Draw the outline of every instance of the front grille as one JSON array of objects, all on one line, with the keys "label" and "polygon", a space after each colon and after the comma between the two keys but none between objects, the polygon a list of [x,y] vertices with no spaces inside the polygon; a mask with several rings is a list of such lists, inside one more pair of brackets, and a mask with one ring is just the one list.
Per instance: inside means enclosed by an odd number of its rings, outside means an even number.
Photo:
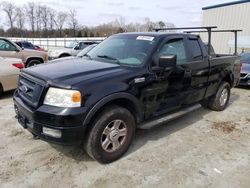
[{"label": "front grille", "polygon": [[40,99],[41,97],[42,92],[44,88],[45,84],[44,82],[33,77],[25,74],[23,74],[20,76],[18,88],[18,92],[21,98],[26,102],[33,107],[37,107]]},{"label": "front grille", "polygon": [[242,78],[246,77],[247,73],[241,73],[240,77]]}]

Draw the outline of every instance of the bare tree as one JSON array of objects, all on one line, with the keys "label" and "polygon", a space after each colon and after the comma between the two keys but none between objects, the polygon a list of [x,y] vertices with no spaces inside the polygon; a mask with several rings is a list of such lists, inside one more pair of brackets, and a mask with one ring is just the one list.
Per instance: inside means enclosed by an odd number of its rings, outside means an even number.
[{"label": "bare tree", "polygon": [[41,21],[43,25],[43,28],[46,34],[47,34],[49,19],[48,20],[49,16],[49,8],[45,5],[46,6],[42,6],[41,9]]},{"label": "bare tree", "polygon": [[162,21],[158,21],[158,24],[159,28],[163,28],[167,25]]},{"label": "bare tree", "polygon": [[35,32],[35,28],[36,14],[36,6],[34,2],[29,2],[25,7],[25,11],[27,19],[28,17],[30,27],[32,32],[34,33]]},{"label": "bare tree", "polygon": [[56,17],[56,11],[53,9],[49,7],[48,10],[48,15],[49,19],[48,17],[49,26],[49,30],[52,31],[54,30],[55,26],[56,19],[55,21]]},{"label": "bare tree", "polygon": [[77,13],[75,9],[70,9],[69,13],[68,17],[69,16],[68,20],[68,24],[69,26],[73,31],[73,35],[76,36],[76,30],[78,25],[78,21],[76,17],[77,15]]},{"label": "bare tree", "polygon": [[25,19],[25,15],[23,11],[22,7],[17,7],[16,10],[16,17],[17,27],[19,30],[23,30],[24,29]]},{"label": "bare tree", "polygon": [[40,32],[42,28],[41,21],[42,18],[41,17],[42,8],[41,5],[38,5],[35,10],[35,19],[36,31],[39,32]]},{"label": "bare tree", "polygon": [[56,24],[57,28],[59,31],[60,38],[62,35],[62,30],[68,16],[65,12],[59,12],[57,15],[56,20]]},{"label": "bare tree", "polygon": [[14,22],[16,21],[15,6],[16,5],[12,2],[3,1],[1,5],[2,5],[2,10],[6,13],[8,21],[8,25],[9,25],[11,30],[13,30],[14,26]]}]

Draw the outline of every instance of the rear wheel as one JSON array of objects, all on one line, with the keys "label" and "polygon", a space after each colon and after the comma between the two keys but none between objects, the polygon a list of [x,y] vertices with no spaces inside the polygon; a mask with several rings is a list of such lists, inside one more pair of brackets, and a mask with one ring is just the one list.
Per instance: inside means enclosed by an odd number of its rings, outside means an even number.
[{"label": "rear wheel", "polygon": [[31,60],[27,62],[26,67],[29,67],[37,65],[43,63],[41,61],[34,59],[35,60]]},{"label": "rear wheel", "polygon": [[106,107],[95,119],[90,130],[89,130],[87,139],[85,144],[85,148],[88,154],[93,158],[101,163],[108,163],[118,159],[127,151],[132,141],[135,131],[135,123],[134,118],[130,112],[126,109],[118,106],[112,105],[113,106]]},{"label": "rear wheel", "polygon": [[230,90],[230,86],[228,82],[222,82],[217,91],[215,95],[212,97],[206,100],[205,100],[201,103],[202,105],[207,107],[211,109],[212,110],[219,111],[223,111],[226,107],[228,104],[230,97],[231,92]]}]

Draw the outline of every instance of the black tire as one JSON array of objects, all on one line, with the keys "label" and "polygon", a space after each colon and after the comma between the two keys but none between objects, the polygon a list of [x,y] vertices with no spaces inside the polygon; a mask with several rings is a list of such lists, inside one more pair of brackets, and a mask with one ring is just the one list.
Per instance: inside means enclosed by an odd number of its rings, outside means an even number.
[{"label": "black tire", "polygon": [[26,63],[26,67],[30,67],[43,63],[41,61],[34,59],[35,60],[31,60]]},{"label": "black tire", "polygon": [[[133,116],[127,109],[114,105],[112,105],[105,108],[102,112],[98,114],[91,126],[93,127],[88,131],[86,140],[85,144],[85,148],[88,154],[94,159],[101,163],[109,163],[114,161],[121,157],[128,149],[133,139],[135,132],[135,121]],[[110,136],[112,132],[104,139],[105,135],[104,132],[108,126],[112,125],[112,122],[120,121],[119,120],[123,123],[120,124],[126,128],[126,136],[122,137],[118,136],[117,140],[122,140],[122,144],[119,144],[119,147],[114,151],[105,151],[107,150],[111,150],[115,147],[111,141],[111,137],[114,138],[118,134]],[[104,143],[107,139],[111,142],[105,150],[103,147]],[[123,129],[118,129],[121,130]]]},{"label": "black tire", "polygon": [[[230,90],[231,88],[228,82],[222,82],[217,91],[215,95],[208,100],[208,108],[215,111],[223,111],[227,106],[230,98],[231,90]],[[227,96],[223,98],[226,100],[223,101],[222,99],[223,102],[224,103],[220,102],[220,100],[222,96],[224,91],[228,92],[227,93]]]},{"label": "black tire", "polygon": [[63,54],[58,57],[60,58],[67,57],[71,56],[68,54]]},{"label": "black tire", "polygon": [[0,98],[1,98],[4,91],[1,83],[0,84]]}]

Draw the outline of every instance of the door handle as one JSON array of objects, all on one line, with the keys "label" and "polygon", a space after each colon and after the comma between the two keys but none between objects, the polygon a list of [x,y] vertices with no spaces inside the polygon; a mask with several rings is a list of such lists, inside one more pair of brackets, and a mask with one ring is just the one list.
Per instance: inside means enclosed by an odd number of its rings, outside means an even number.
[{"label": "door handle", "polygon": [[184,78],[186,78],[191,77],[192,73],[192,71],[190,70],[185,70],[184,74]]}]

